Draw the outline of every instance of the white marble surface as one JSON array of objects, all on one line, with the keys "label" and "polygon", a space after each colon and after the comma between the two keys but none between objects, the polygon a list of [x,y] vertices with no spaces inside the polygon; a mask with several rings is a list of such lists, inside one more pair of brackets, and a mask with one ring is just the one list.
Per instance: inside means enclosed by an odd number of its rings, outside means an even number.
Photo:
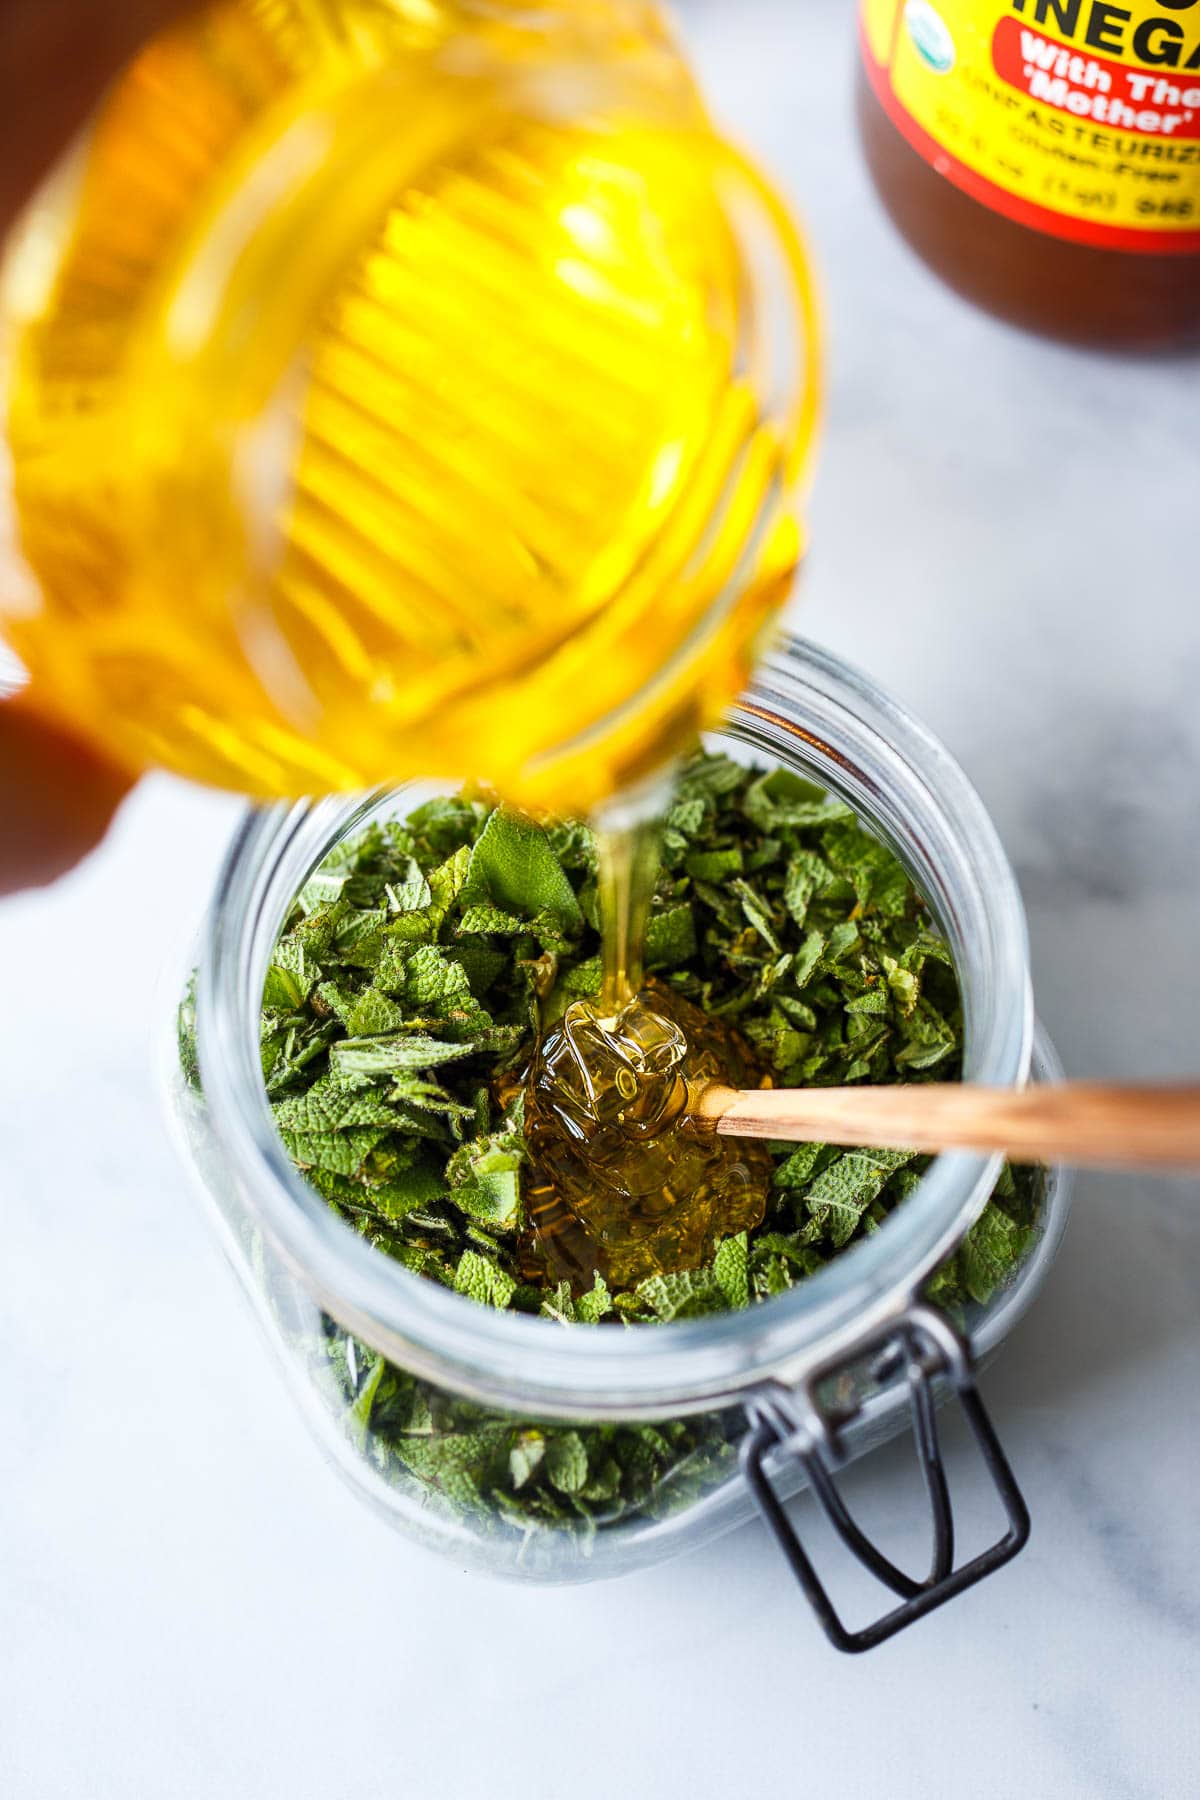
[{"label": "white marble surface", "polygon": [[[171,1160],[148,1072],[158,969],[180,944],[179,913],[202,905],[232,814],[226,802],[156,780],[134,797],[105,851],[56,890],[0,907],[0,1319],[0,1792],[12,1800],[325,1800],[487,1800],[749,1794],[1152,1800],[1200,1793],[1197,1506],[1200,1471],[1200,1197],[1194,1184],[1084,1178],[1069,1238],[1046,1293],[985,1384],[1035,1514],[1032,1545],[1012,1568],[872,1657],[850,1664],[826,1649],[772,1545],[753,1527],[690,1559],[612,1586],[560,1592],[520,1591],[467,1575],[396,1540],[344,1492],[318,1460]],[[1199,1068],[1196,892],[1200,877],[1200,635],[1196,607],[1197,365],[1103,362],[1034,343],[960,306],[893,239],[868,193],[850,134],[850,0],[715,1],[689,10],[717,99],[804,204],[825,272],[834,380],[803,626],[874,670],[943,733],[982,787],[1020,872],[1029,904],[1040,1007],[1073,1073],[1146,1074]],[[886,1452],[857,1473],[852,1493],[875,1519],[913,1498],[899,1454]]]}]

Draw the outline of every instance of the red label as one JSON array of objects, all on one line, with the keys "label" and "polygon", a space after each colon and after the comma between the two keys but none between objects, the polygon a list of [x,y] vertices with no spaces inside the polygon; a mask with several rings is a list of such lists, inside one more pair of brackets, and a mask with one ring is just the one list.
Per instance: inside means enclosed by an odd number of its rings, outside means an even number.
[{"label": "red label", "polygon": [[881,104],[906,140],[942,177],[993,210],[1036,231],[1079,243],[1147,255],[1193,255],[1200,250],[1200,0],[978,0],[860,0],[865,68]]},{"label": "red label", "polygon": [[1122,131],[1173,139],[1200,139],[1200,76],[1179,78],[1087,54],[1029,28],[1010,15],[999,20],[993,38],[993,60],[997,75],[1023,94],[1058,111]]}]

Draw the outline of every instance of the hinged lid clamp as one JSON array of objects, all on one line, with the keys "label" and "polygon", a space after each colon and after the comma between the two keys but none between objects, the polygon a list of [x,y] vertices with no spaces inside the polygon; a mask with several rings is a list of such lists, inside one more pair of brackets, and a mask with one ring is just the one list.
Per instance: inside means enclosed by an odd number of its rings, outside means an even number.
[{"label": "hinged lid clamp", "polygon": [[[757,1504],[833,1646],[849,1654],[870,1649],[932,1611],[1012,1559],[1027,1542],[1030,1526],[1028,1510],[974,1383],[971,1355],[966,1341],[943,1314],[918,1303],[838,1361],[813,1373],[797,1391],[776,1382],[758,1391],[746,1405],[751,1427],[740,1448],[741,1467]],[[907,1380],[912,1427],[932,1517],[933,1548],[929,1575],[921,1582],[905,1574],[866,1537],[849,1513],[832,1477],[846,1459],[839,1437],[848,1415],[836,1413],[818,1398],[819,1385],[874,1353],[874,1379],[887,1382],[903,1368]],[[864,1567],[901,1598],[898,1606],[861,1631],[846,1629],[801,1543],[767,1474],[765,1463],[777,1451],[800,1463],[810,1488],[838,1536]],[[1009,1528],[1002,1538],[961,1567],[954,1568],[954,1519],[935,1415],[934,1380],[943,1375],[952,1385],[1004,1508]]]}]

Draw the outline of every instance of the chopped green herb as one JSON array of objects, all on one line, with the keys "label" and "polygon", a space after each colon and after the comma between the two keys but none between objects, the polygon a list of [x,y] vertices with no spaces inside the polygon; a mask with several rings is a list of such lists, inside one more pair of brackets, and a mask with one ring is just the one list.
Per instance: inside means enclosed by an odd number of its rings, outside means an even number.
[{"label": "chopped green herb", "polygon": [[[628,1292],[611,1292],[599,1276],[586,1295],[529,1283],[518,1260],[528,1162],[520,1097],[498,1102],[499,1077],[526,1057],[538,1021],[599,986],[595,853],[589,830],[576,822],[544,827],[473,792],[429,802],[404,820],[375,826],[339,848],[305,886],[279,939],[263,989],[263,1072],[284,1146],[329,1205],[385,1255],[479,1304],[578,1325],[660,1324],[748,1306],[791,1289],[880,1223],[917,1185],[926,1157],[807,1144],[775,1147],[772,1197],[761,1227],[724,1240],[708,1267],[650,1279]],[[662,867],[648,927],[647,964],[657,978],[742,1033],[779,1086],[955,1079],[960,1071],[963,1020],[950,955],[903,868],[843,804],[786,771],[748,771],[728,758],[697,753],[684,768],[664,829]],[[382,1362],[330,1319],[314,1353],[332,1365],[350,1422],[378,1461],[453,1509],[530,1532],[549,1527],[587,1534],[637,1512],[653,1517],[715,1484],[733,1464],[735,1426],[718,1414],[659,1425],[547,1426],[483,1410]],[[952,1310],[985,1302],[1019,1267],[1036,1225],[1039,1173],[1008,1170],[961,1250],[932,1280],[930,1294]]]}]

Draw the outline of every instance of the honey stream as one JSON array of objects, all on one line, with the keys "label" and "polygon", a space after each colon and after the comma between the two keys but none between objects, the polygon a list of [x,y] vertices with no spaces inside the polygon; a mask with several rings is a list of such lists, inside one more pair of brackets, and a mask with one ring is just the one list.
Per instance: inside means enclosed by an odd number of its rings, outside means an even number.
[{"label": "honey stream", "polygon": [[615,1288],[702,1265],[711,1257],[720,1239],[755,1226],[763,1217],[770,1180],[771,1158],[763,1146],[721,1137],[690,1117],[697,1089],[714,1079],[738,1087],[759,1086],[760,1074],[744,1039],[644,970],[646,930],[658,867],[659,821],[644,815],[629,821],[600,825],[598,847],[603,974],[599,1000],[574,1000],[543,1034],[525,1081],[525,1128],[533,1166],[527,1188],[530,1221],[523,1249],[530,1276],[568,1281],[576,1293],[590,1288],[597,1271]]}]

